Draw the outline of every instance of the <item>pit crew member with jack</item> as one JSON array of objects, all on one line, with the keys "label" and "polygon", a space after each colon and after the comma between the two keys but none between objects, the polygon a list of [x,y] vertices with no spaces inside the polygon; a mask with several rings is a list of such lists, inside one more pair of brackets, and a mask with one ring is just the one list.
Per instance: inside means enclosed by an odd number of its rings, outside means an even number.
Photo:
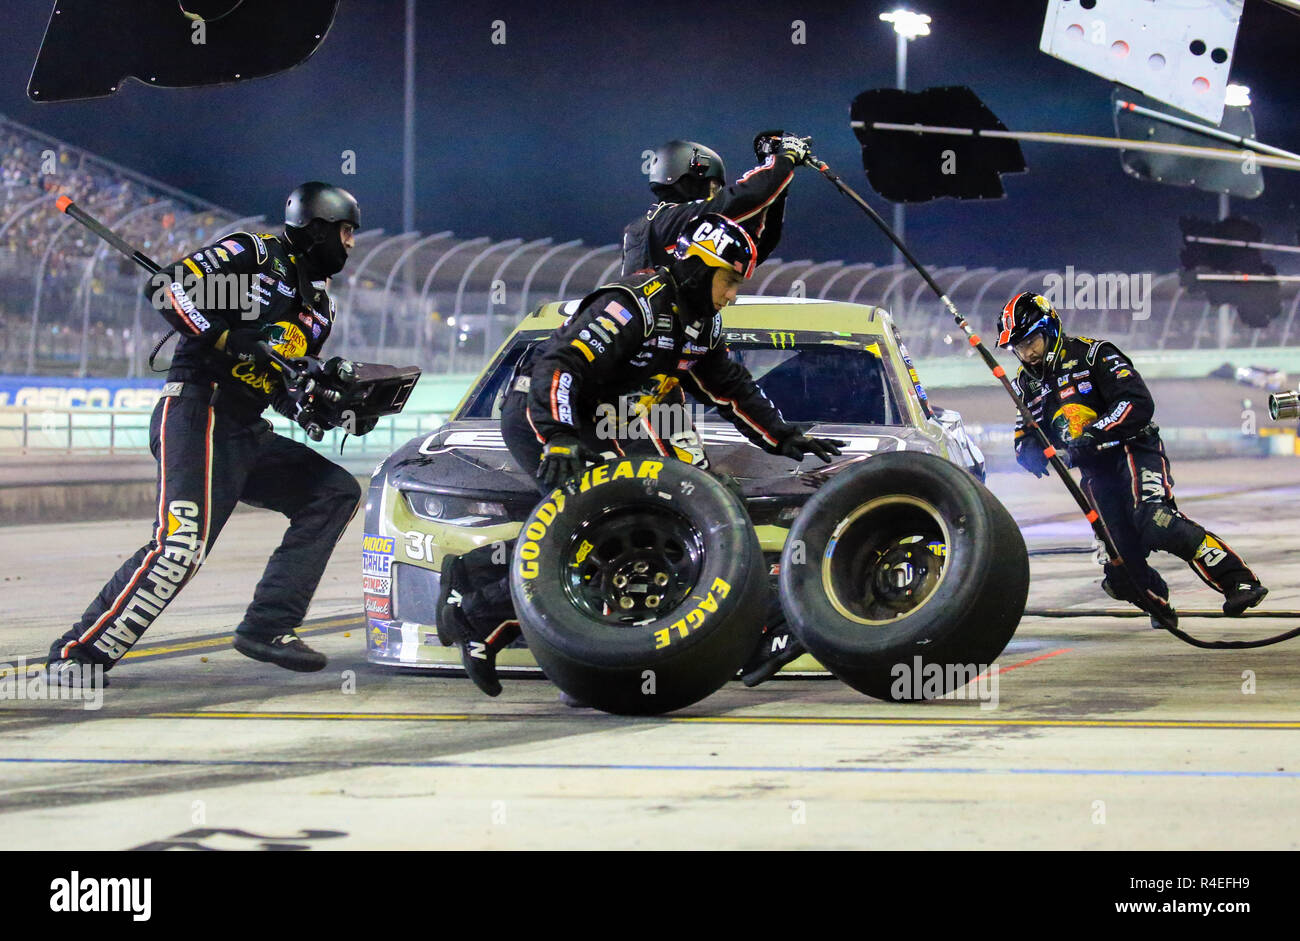
[{"label": "pit crew member with jack", "polygon": [[[1173,478],[1158,428],[1152,421],[1155,402],[1131,360],[1110,341],[1064,335],[1058,314],[1046,297],[1026,291],[1009,300],[998,319],[998,346],[1012,349],[1022,364],[1015,381],[1017,391],[1056,449],[1068,454],[1070,465],[1081,469],[1083,489],[1098,512],[1140,590],[1168,601],[1168,585],[1146,561],[1151,551],[1164,550],[1184,560],[1205,583],[1224,596],[1223,611],[1233,617],[1262,602],[1267,591],[1239,556],[1223,541],[1178,510],[1173,493]],[[1048,474],[1048,458],[1018,417],[1014,443],[1018,464],[1038,477]],[[1129,584],[1106,563],[1102,588],[1113,598],[1131,601]]]},{"label": "pit crew member with jack", "polygon": [[[604,285],[582,300],[576,311],[555,333],[524,355],[503,405],[501,434],[519,467],[534,470],[542,494],[581,475],[587,464],[638,451],[685,460],[708,470],[708,460],[688,419],[676,430],[653,426],[651,407],[666,402],[684,404],[683,390],[703,404],[714,406],[756,446],[796,461],[811,453],[827,463],[844,442],[809,437],[784,419],[743,367],[729,359],[722,333],[722,308],[734,301],[741,283],[753,274],[758,250],[749,234],[735,222],[717,214],[705,214],[680,238],[669,264]],[[484,693],[493,697],[502,691],[494,669],[498,652],[520,635],[509,594],[508,576],[485,581],[492,573],[483,547],[463,557],[449,556],[443,561],[437,632],[445,644],[459,644],[466,673]],[[616,414],[622,397],[633,397],[644,434],[604,436],[600,416]]]},{"label": "pit crew member with jack", "polygon": [[695,219],[706,213],[718,213],[740,224],[753,238],[756,245],[756,265],[761,265],[775,249],[781,235],[789,187],[797,167],[805,163],[813,141],[777,130],[761,132],[754,140],[754,151],[760,163],[729,186],[726,182],[726,168],[720,156],[711,148],[693,141],[671,140],[657,149],[650,173],[650,188],[658,200],[649,210],[626,227],[623,242],[622,275],[670,264],[679,237],[687,233]]},{"label": "pit crew member with jack", "polygon": [[[53,642],[48,660],[52,681],[82,673],[79,664],[94,663],[111,670],[198,571],[237,502],[273,509],[289,517],[289,528],[268,563],[233,641],[236,651],[296,672],[322,670],[327,659],[295,635],[334,547],[359,505],[362,491],[350,473],[304,445],[274,433],[260,414],[271,404],[304,425],[329,422],[286,394],[279,368],[270,361],[267,343],[285,357],[315,356],[330,334],[336,307],[327,292],[328,279],[344,268],[359,220],[358,204],[346,190],[314,181],[298,187],[287,199],[284,228],[280,234],[233,233],[161,270],[145,290],[181,337],[150,427],[150,447],[158,463],[157,514],[150,540],[121,566],[71,629]],[[222,276],[249,293],[203,290]],[[363,435],[374,422],[350,429]],[[228,298],[228,303],[206,303],[212,296]]]}]

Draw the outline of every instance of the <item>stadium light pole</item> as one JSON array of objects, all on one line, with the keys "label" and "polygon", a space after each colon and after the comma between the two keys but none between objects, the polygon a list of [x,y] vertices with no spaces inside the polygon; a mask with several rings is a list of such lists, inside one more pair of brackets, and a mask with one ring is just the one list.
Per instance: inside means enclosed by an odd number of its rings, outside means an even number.
[{"label": "stadium light pole", "polygon": [[414,175],[415,141],[414,127],[415,117],[415,0],[406,0],[405,15],[404,121],[403,126],[403,203],[402,232],[415,231],[415,188]]},{"label": "stadium light pole", "polygon": [[[891,24],[896,34],[896,89],[906,90],[907,53],[907,43],[920,36],[930,35],[930,16],[901,8],[879,15],[880,20]],[[905,237],[905,203],[896,203],[893,208],[893,228],[901,240]],[[895,246],[892,257],[892,264],[901,266],[903,262],[902,253]]]}]

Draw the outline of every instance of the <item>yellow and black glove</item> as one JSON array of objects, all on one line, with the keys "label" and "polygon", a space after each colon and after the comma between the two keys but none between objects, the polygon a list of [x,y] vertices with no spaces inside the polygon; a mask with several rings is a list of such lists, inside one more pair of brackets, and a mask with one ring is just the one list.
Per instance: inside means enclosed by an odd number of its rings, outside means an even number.
[{"label": "yellow and black glove", "polygon": [[598,463],[604,458],[584,445],[576,437],[565,435],[557,435],[545,444],[536,476],[548,487],[554,487],[569,479],[579,477],[585,469],[588,463]]}]

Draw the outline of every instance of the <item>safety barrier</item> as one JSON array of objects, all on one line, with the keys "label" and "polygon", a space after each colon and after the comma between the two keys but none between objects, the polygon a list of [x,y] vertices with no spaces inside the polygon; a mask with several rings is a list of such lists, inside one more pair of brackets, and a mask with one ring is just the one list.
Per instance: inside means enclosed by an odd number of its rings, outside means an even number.
[{"label": "safety barrier", "polygon": [[[0,410],[0,453],[19,454],[51,453],[122,455],[148,453],[151,410],[82,408],[55,409],[21,406],[2,406]],[[320,442],[313,441],[294,423],[270,411],[265,416],[276,432],[327,454],[337,454],[342,445],[350,455],[374,455],[382,459],[411,437],[434,430],[446,421],[446,412],[405,411],[399,415],[383,417],[369,434],[344,441],[345,433],[340,429],[328,430]]]}]

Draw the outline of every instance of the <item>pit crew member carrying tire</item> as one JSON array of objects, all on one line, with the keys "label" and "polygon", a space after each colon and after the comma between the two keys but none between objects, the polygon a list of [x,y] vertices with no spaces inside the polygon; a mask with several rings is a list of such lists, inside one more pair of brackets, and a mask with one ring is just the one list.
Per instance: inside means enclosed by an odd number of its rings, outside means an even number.
[{"label": "pit crew member carrying tire", "polygon": [[[535,469],[540,491],[546,494],[605,457],[639,453],[679,459],[707,469],[707,460],[689,419],[683,419],[684,391],[700,402],[715,407],[753,443],[769,452],[800,460],[808,453],[828,462],[844,442],[808,437],[796,426],[786,422],[743,367],[730,360],[722,332],[721,308],[734,301],[741,283],[753,273],[757,249],[749,234],[732,220],[712,213],[699,217],[690,232],[680,237],[669,265],[604,285],[582,300],[567,322],[523,356],[503,405],[502,436],[520,468]],[[443,561],[437,632],[444,643],[460,645],[465,670],[484,693],[493,697],[502,691],[495,670],[496,655],[520,634],[510,598],[508,575],[483,585],[475,575],[484,571],[472,557],[483,549],[462,559],[450,555]],[[624,398],[631,398],[643,432],[634,438],[609,419]]]},{"label": "pit crew member carrying tire", "polygon": [[[181,335],[165,385],[151,418],[150,445],[159,466],[157,516],[150,540],[120,567],[75,625],[52,644],[48,660],[52,681],[81,674],[72,664],[97,663],[111,669],[139,639],[200,568],[237,502],[273,509],[289,517],[289,529],[269,561],[234,638],[235,649],[249,657],[300,672],[322,670],[327,659],[295,635],[335,545],[359,505],[361,490],[351,474],[306,446],[274,433],[261,415],[268,404],[303,422],[285,393],[279,369],[270,362],[264,343],[289,358],[315,355],[329,336],[336,307],[326,291],[328,279],[343,269],[360,219],[356,201],[345,189],[310,181],[289,194],[282,234],[233,233],[161,270],[145,292]],[[223,290],[205,290],[221,280]],[[364,435],[370,426],[348,430]]]},{"label": "pit crew member carrying tire", "polygon": [[624,235],[622,275],[670,264],[679,237],[687,233],[695,219],[706,213],[717,213],[738,222],[753,238],[756,246],[755,265],[760,265],[771,255],[780,239],[788,191],[796,167],[802,165],[810,153],[811,140],[776,130],[761,132],[754,140],[755,155],[761,163],[727,186],[725,164],[713,149],[693,141],[671,140],[657,149],[650,173],[650,187],[659,201],[626,227]]},{"label": "pit crew member carrying tire", "polygon": [[[1223,611],[1233,617],[1258,604],[1268,592],[1242,560],[1223,541],[1177,510],[1173,492],[1173,478],[1158,428],[1152,421],[1155,402],[1131,360],[1109,341],[1063,335],[1060,319],[1048,298],[1026,291],[1010,299],[998,319],[998,346],[1012,349],[1022,364],[1014,382],[1026,405],[1059,451],[1068,453],[1069,463],[1082,472],[1082,486],[1100,516],[1140,590],[1168,600],[1167,584],[1146,561],[1151,551],[1164,550],[1184,560],[1203,581],[1224,596]],[[1020,465],[1040,478],[1048,473],[1048,460],[1018,418],[1015,433],[1015,452]],[[1107,562],[1102,587],[1113,598],[1132,601],[1124,579]]]}]

